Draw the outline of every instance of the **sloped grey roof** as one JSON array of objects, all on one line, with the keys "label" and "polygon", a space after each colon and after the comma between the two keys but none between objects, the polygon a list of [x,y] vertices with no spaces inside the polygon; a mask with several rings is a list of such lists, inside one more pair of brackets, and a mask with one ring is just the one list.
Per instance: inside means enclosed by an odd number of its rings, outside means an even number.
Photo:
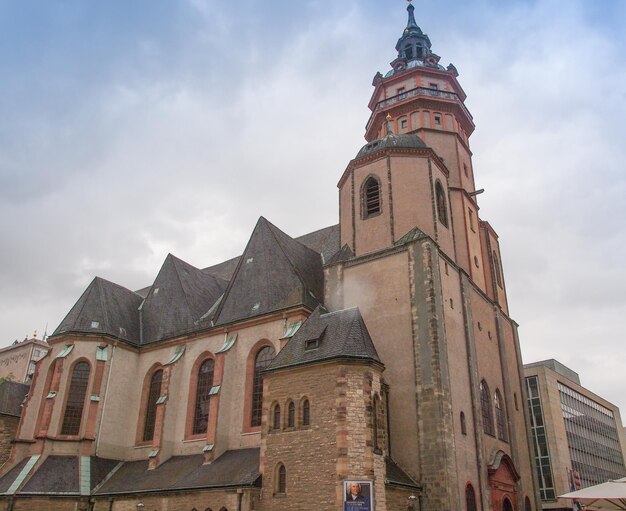
[{"label": "sloped grey roof", "polygon": [[[319,306],[277,355],[267,369],[269,371],[295,366],[314,363],[327,360],[343,358],[369,360],[382,364],[369,333],[358,308],[353,308],[324,314]],[[307,350],[307,341],[317,341],[317,347]]]},{"label": "sloped grey roof", "polygon": [[52,336],[70,332],[107,334],[134,343],[139,343],[139,318],[137,310],[142,301],[141,296],[123,287],[96,276],[91,283],[61,323],[54,332]]},{"label": "sloped grey roof", "polygon": [[213,318],[214,324],[224,324],[269,313],[296,305],[306,305],[312,309],[323,299],[323,272],[320,254],[288,236],[264,218],[260,217],[221,302]]},{"label": "sloped grey roof", "polygon": [[421,486],[398,465],[390,458],[388,456],[385,460],[386,464],[386,484],[394,484],[413,488],[417,489],[421,489]]},{"label": "sloped grey roof", "polygon": [[141,318],[143,329],[142,343],[150,343],[197,329],[197,322],[211,307],[223,293],[227,285],[227,281],[213,276],[169,254],[166,258],[156,279],[141,308]]},{"label": "sloped grey roof", "polygon": [[427,149],[428,147],[420,137],[415,134],[388,134],[382,138],[373,141],[363,146],[358,153],[355,159],[359,159],[384,149],[391,148],[402,148],[423,149]]},{"label": "sloped grey roof", "polygon": [[100,496],[138,492],[177,490],[183,489],[246,486],[254,485],[259,477],[259,448],[227,451],[211,463],[204,466],[204,455],[178,456],[172,457],[154,470],[148,470],[148,461],[144,460],[124,463],[94,494]]},{"label": "sloped grey roof", "polygon": [[22,404],[30,388],[30,385],[9,381],[0,382],[0,414],[11,415],[17,417],[21,417],[22,408]]},{"label": "sloped grey roof", "polygon": [[63,456],[51,455],[46,458],[43,463],[29,479],[18,493],[74,494],[78,494],[80,490],[79,475],[79,459],[75,456]]}]

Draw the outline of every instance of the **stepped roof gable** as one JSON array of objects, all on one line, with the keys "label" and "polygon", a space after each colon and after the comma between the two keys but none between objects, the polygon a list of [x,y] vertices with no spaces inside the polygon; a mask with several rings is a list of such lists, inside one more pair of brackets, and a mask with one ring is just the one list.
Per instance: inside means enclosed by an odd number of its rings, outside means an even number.
[{"label": "stepped roof gable", "polygon": [[320,254],[287,235],[263,217],[260,217],[220,304],[211,320],[218,325],[258,316],[299,305],[314,309],[323,298],[323,280],[322,259]]},{"label": "stepped roof gable", "polygon": [[161,268],[140,309],[142,328],[142,344],[154,342],[192,331],[197,330],[199,321],[216,302],[226,289],[227,281],[203,271],[170,254],[168,254]]}]

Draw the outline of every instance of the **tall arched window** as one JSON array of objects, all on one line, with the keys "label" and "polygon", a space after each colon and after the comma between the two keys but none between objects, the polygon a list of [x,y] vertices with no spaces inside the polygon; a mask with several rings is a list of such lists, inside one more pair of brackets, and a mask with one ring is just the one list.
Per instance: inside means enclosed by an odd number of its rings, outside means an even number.
[{"label": "tall arched window", "polygon": [[381,209],[381,201],[380,184],[377,178],[370,176],[365,182],[362,189],[363,215],[364,218],[380,213]]},{"label": "tall arched window", "polygon": [[506,417],[501,393],[500,393],[499,389],[496,389],[494,399],[496,418],[497,435],[500,440],[507,441]]},{"label": "tall arched window", "polygon": [[310,424],[310,403],[308,399],[305,399],[302,404],[302,425],[305,426],[309,426]]},{"label": "tall arched window", "polygon": [[511,501],[506,497],[505,496],[503,503],[502,510],[505,511],[513,511],[513,507]]},{"label": "tall arched window", "polygon": [[148,391],[144,430],[142,438],[143,441],[148,442],[153,440],[156,420],[157,402],[160,396],[161,390],[161,386],[163,375],[163,371],[159,369],[153,373]]},{"label": "tall arched window", "polygon": [[501,274],[499,258],[494,250],[492,253],[494,270],[496,279],[497,285],[502,288],[503,287]]},{"label": "tall arched window", "polygon": [[287,427],[290,428],[294,428],[295,426],[295,405],[293,401],[290,401],[287,408]]},{"label": "tall arched window", "polygon": [[446,227],[448,227],[447,207],[447,203],[444,190],[442,185],[440,181],[437,181],[435,187],[436,201],[437,213],[439,221]]},{"label": "tall arched window", "polygon": [[90,365],[86,362],[79,362],[74,367],[71,377],[61,431],[61,435],[79,435],[90,372]]},{"label": "tall arched window", "polygon": [[276,493],[282,494],[286,494],[286,469],[284,465],[280,464],[277,469],[276,488]]},{"label": "tall arched window", "polygon": [[525,499],[525,511],[532,511],[532,507],[531,502],[528,496],[526,496]]},{"label": "tall arched window", "polygon": [[214,359],[207,359],[199,367],[198,372],[193,427],[192,434],[202,434],[207,432],[209,413],[210,395],[209,393],[213,385],[214,371]]},{"label": "tall arched window", "polygon": [[273,409],[273,429],[276,430],[280,430],[280,418],[281,414],[280,409],[280,405],[276,403]]},{"label": "tall arched window", "polygon": [[493,415],[492,417],[491,401],[489,389],[485,380],[482,380],[480,384],[480,396],[481,406],[483,425],[484,432],[490,435],[494,435]]},{"label": "tall arched window", "polygon": [[255,360],[253,381],[252,390],[252,395],[251,426],[255,427],[261,425],[263,393],[263,384],[262,371],[268,367],[275,355],[275,351],[273,347],[265,346],[257,353]]},{"label": "tall arched window", "polygon": [[467,435],[467,430],[466,419],[465,415],[463,411],[461,411],[460,414],[460,419],[461,431],[463,435]]},{"label": "tall arched window", "polygon": [[476,503],[476,499],[475,492],[472,485],[469,483],[466,487],[465,495],[466,499],[466,511],[476,511],[477,508]]}]

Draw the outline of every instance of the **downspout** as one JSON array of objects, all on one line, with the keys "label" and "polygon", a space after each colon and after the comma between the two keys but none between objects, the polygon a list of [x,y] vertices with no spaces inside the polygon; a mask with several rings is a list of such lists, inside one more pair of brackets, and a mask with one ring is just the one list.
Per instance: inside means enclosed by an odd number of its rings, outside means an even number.
[{"label": "downspout", "polygon": [[[107,376],[106,387],[105,387],[103,404],[102,408],[100,421],[98,426],[98,430],[96,438],[95,456],[98,456],[98,451],[100,438],[100,434],[105,415],[106,403],[107,405],[108,391],[109,383],[113,365],[114,360],[114,356],[116,349],[116,344],[112,347],[111,359],[109,365],[109,370]],[[112,501],[110,505],[112,506]]]},{"label": "downspout", "polygon": [[238,498],[237,511],[242,511],[242,510],[243,490],[239,489],[241,490],[238,490]]}]

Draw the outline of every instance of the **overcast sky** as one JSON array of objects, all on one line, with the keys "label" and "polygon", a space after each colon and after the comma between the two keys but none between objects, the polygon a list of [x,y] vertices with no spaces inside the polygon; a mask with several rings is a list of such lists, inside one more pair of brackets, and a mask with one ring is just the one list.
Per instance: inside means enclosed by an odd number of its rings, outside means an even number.
[{"label": "overcast sky", "polygon": [[[56,327],[96,274],[134,290],[152,283],[168,251],[200,268],[240,254],[260,214],[294,237],[338,222],[336,181],[362,145],[373,74],[387,71],[407,18],[403,0],[237,0],[147,0],[92,2],[81,0],[0,0],[0,346]],[[487,191],[479,197],[480,213],[499,232],[512,318],[519,322],[524,362],[555,358],[577,371],[586,387],[626,409],[626,267],[623,256],[626,251],[626,2],[619,0],[472,0],[440,2],[416,0],[416,17],[445,66],[451,61],[458,69],[477,128],[471,140],[477,185]]]}]

